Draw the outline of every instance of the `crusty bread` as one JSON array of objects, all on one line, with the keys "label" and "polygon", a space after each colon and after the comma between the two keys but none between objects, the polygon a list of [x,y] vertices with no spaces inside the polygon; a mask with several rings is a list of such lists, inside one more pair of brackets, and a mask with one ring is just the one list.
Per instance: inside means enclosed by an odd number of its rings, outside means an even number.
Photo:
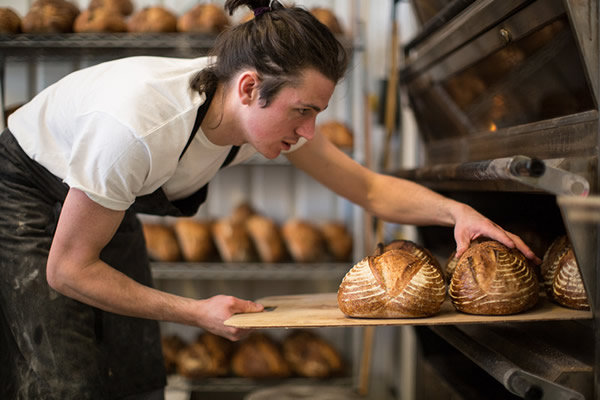
[{"label": "crusty bread", "polygon": [[543,259],[541,266],[541,272],[544,288],[549,298],[557,303],[569,308],[586,310],[590,310],[590,307],[587,294],[572,246],[567,236],[564,235],[557,238],[549,247],[545,253]]},{"label": "crusty bread", "polygon": [[206,261],[215,255],[215,248],[211,231],[211,222],[198,220],[190,218],[181,218],[176,221],[173,226],[183,257],[184,261],[197,262]]},{"label": "crusty bread", "polygon": [[111,9],[114,12],[116,12],[123,16],[128,16],[132,14],[134,9],[134,6],[131,0],[91,0],[89,4],[88,9],[93,10],[101,8]]},{"label": "crusty bread", "polygon": [[17,33],[21,32],[21,19],[19,15],[11,8],[7,7],[0,7],[0,33]]},{"label": "crusty bread", "polygon": [[439,262],[437,259],[427,248],[412,241],[403,239],[396,239],[384,245],[383,244],[379,244],[377,249],[374,254],[375,256],[380,255],[387,251],[394,250],[401,250],[406,251],[412,254],[418,258],[437,267],[441,269]]},{"label": "crusty bread", "polygon": [[323,122],[317,126],[317,130],[323,135],[329,139],[333,144],[340,148],[345,149],[353,149],[354,140],[352,131],[348,128],[346,124],[338,121],[333,120],[331,121]]},{"label": "crusty bread", "polygon": [[212,225],[212,233],[215,244],[223,261],[228,262],[246,262],[253,261],[255,254],[252,243],[244,222],[235,221],[231,218],[221,218]]},{"label": "crusty bread", "polygon": [[137,33],[157,33],[176,32],[177,28],[177,18],[174,13],[162,6],[151,6],[143,9],[132,15],[127,22],[129,31]]},{"label": "crusty bread", "polygon": [[328,251],[333,257],[335,261],[343,262],[351,259],[353,244],[353,239],[351,234],[343,223],[335,221],[331,221],[321,224],[320,229]]},{"label": "crusty bread", "polygon": [[172,262],[181,260],[181,255],[179,247],[173,228],[167,225],[151,223],[143,223],[143,232],[146,242],[147,250],[150,258],[159,261]]},{"label": "crusty bread", "polygon": [[317,226],[309,221],[293,218],[286,221],[282,226],[281,230],[286,246],[294,261],[299,262],[314,262],[322,259],[325,251],[323,237]]},{"label": "crusty bread", "polygon": [[453,304],[458,311],[471,314],[490,315],[503,315],[519,313],[532,307],[537,303],[539,288],[537,276],[531,265],[524,255],[515,249],[510,249],[498,242],[491,240],[479,243],[473,243],[459,259],[454,271],[449,288],[449,294]]},{"label": "crusty bread", "polygon": [[337,34],[343,34],[343,30],[341,25],[337,17],[331,9],[320,7],[315,7],[309,11],[323,24],[329,28],[332,33]]},{"label": "crusty bread", "polygon": [[248,217],[245,222],[248,233],[261,261],[268,263],[273,263],[283,261],[286,255],[285,246],[279,228],[275,222],[271,219],[261,215],[255,214]]},{"label": "crusty bread", "polygon": [[289,367],[282,354],[279,344],[272,339],[269,335],[261,332],[253,332],[242,342],[234,353],[231,362],[232,370],[237,376],[249,378],[268,378],[285,377],[289,376],[291,372]]},{"label": "crusty bread", "polygon": [[223,31],[230,23],[229,19],[223,9],[223,8],[215,4],[209,3],[198,4],[178,18],[177,25],[177,30],[181,32],[193,32],[209,34],[217,34]]},{"label": "crusty bread", "polygon": [[282,344],[283,354],[293,372],[299,376],[313,378],[325,378],[333,376],[340,373],[343,368],[343,362],[341,356],[333,346],[323,338],[312,331],[306,330],[296,330],[291,333],[284,339]]},{"label": "crusty bread", "polygon": [[108,8],[97,8],[95,9],[89,9],[85,10],[78,15],[74,22],[73,27],[74,32],[80,33],[117,32],[127,32],[127,25],[122,15]]},{"label": "crusty bread", "polygon": [[73,31],[73,24],[79,13],[79,8],[71,2],[64,0],[36,0],[32,5],[22,21],[22,30],[26,33],[68,33]]},{"label": "crusty bread", "polygon": [[184,340],[179,336],[175,334],[164,336],[161,337],[162,350],[164,361],[165,367],[168,374],[176,372],[177,368],[178,360],[179,353],[187,346]]},{"label": "crusty bread", "polygon": [[195,379],[223,376],[228,374],[230,370],[230,359],[233,348],[233,343],[225,338],[216,335],[209,332],[202,332],[195,341],[185,348],[180,351],[177,356],[177,372],[181,375],[188,378]]},{"label": "crusty bread", "polygon": [[375,318],[392,318],[423,317],[430,316],[438,312],[445,298],[446,288],[442,273],[439,267],[423,260],[406,251],[396,249],[387,251],[378,256],[368,256],[352,267],[345,276],[338,290],[337,299],[340,310],[345,314],[352,317]]}]

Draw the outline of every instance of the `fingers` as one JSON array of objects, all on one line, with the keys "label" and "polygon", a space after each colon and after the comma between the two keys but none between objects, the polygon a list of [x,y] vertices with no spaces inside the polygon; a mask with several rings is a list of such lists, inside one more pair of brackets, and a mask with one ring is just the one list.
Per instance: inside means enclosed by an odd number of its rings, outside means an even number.
[{"label": "fingers", "polygon": [[232,305],[231,310],[233,314],[242,313],[260,312],[264,310],[264,306],[260,304],[247,300],[236,299],[239,300]]}]

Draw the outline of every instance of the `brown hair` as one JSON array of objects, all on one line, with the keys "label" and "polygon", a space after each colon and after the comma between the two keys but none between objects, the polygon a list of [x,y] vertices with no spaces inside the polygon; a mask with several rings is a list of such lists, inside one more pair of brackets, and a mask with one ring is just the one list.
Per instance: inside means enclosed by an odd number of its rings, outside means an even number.
[{"label": "brown hair", "polygon": [[344,48],[327,27],[318,21],[309,11],[296,6],[285,7],[276,0],[226,0],[224,8],[231,15],[239,6],[246,6],[252,10],[257,10],[255,18],[247,22],[228,29],[218,37],[210,55],[215,57],[213,64],[198,73],[191,82],[192,89],[202,92],[214,91],[218,82],[228,83],[242,68],[254,68],[262,80],[259,90],[260,99],[263,107],[267,107],[273,98],[286,84],[295,85],[300,74],[305,68],[314,68],[337,85],[345,73],[348,62],[348,57]]}]

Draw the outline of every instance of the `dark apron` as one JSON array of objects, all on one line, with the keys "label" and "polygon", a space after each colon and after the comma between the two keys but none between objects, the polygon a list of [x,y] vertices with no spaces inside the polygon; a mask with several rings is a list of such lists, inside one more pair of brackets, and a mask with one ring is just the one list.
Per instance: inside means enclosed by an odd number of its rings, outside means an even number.
[{"label": "dark apron", "polygon": [[[153,391],[164,387],[166,382],[158,321],[127,317],[103,311],[59,294],[48,286],[46,279],[46,262],[57,221],[69,187],[25,154],[10,131],[5,130],[0,136],[0,399],[118,399],[129,395]],[[122,222],[115,235],[101,253],[100,259],[143,285],[153,286],[144,238],[136,212],[160,215],[193,216],[206,198],[208,188],[207,184],[188,198],[170,203],[161,188],[150,195],[138,197],[135,203],[125,214]],[[181,155],[185,152],[199,127],[211,99],[209,98],[198,111],[193,131]],[[232,161],[239,148],[234,146],[223,166]]]}]

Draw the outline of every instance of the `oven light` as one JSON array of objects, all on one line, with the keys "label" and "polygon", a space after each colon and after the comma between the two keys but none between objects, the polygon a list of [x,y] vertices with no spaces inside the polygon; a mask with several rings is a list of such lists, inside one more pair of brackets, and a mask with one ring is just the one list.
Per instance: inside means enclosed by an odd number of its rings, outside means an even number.
[{"label": "oven light", "polygon": [[495,123],[493,122],[491,122],[489,126],[489,131],[491,132],[495,132],[497,129],[497,127]]}]

